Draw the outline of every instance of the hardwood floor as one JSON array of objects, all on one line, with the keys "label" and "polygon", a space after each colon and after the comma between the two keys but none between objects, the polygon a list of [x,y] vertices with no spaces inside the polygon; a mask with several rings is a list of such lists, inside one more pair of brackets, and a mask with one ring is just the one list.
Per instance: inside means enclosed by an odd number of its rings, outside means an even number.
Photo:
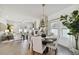
[{"label": "hardwood floor", "polygon": [[20,41],[16,41],[4,42],[0,43],[0,52],[1,56],[2,54],[7,55],[22,55],[27,54],[28,47],[27,40],[23,41],[19,40]]},{"label": "hardwood floor", "polygon": [[[14,41],[6,41],[0,42],[0,55],[33,55],[33,53],[32,49],[28,49],[29,46],[27,40],[21,41],[23,40],[18,40]],[[58,48],[58,53],[56,54],[61,55],[71,55],[72,53],[66,49],[60,46]],[[54,55],[54,51],[51,51],[46,54],[48,55]]]}]

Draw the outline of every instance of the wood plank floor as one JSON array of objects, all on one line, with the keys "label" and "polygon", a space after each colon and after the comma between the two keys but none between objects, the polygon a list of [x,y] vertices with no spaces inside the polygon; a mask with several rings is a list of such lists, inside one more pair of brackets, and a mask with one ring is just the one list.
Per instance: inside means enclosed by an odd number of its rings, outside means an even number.
[{"label": "wood plank floor", "polygon": [[[23,40],[19,40],[15,41],[8,41],[0,42],[0,55],[32,55],[33,54],[31,49],[28,49],[29,46],[27,40],[21,41]],[[56,54],[61,55],[71,55],[72,53],[66,49],[60,46],[58,48],[58,53]],[[54,55],[54,53],[55,52],[51,51],[46,54],[48,55]]]}]

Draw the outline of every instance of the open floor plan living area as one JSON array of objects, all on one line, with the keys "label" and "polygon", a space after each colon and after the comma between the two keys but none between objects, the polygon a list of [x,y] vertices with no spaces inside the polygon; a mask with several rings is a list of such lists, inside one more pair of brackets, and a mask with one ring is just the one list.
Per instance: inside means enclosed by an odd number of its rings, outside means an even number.
[{"label": "open floor plan living area", "polygon": [[0,55],[79,55],[79,4],[0,4]]}]

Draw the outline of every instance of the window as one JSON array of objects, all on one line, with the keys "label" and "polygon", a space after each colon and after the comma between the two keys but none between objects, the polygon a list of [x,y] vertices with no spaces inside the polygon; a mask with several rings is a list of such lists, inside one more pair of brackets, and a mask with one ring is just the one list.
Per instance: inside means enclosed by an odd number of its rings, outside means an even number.
[{"label": "window", "polygon": [[58,29],[51,29],[51,33],[54,33],[54,35],[58,36]]},{"label": "window", "polygon": [[69,39],[71,37],[68,35],[69,31],[68,29],[63,29],[63,37]]}]

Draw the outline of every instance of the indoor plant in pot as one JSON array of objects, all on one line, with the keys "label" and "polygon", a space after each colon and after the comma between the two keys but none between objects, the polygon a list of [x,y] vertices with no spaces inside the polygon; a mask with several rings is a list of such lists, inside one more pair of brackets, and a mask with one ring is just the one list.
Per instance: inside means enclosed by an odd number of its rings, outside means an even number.
[{"label": "indoor plant in pot", "polygon": [[60,17],[60,21],[62,21],[62,24],[68,28],[70,32],[67,34],[72,35],[75,37],[75,43],[76,41],[75,48],[75,49],[79,51],[78,41],[79,37],[79,11],[78,10],[74,10],[70,15],[63,15],[65,16],[61,15]]}]

